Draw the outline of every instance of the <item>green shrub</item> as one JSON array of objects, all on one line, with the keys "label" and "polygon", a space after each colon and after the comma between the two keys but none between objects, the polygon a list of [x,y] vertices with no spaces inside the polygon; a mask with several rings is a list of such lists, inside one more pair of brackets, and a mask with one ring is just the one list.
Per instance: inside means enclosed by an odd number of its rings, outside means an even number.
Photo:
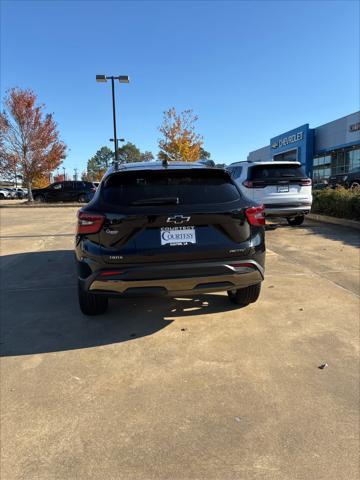
[{"label": "green shrub", "polygon": [[327,188],[325,190],[313,191],[313,196],[312,213],[315,213],[356,220],[360,220],[360,190],[353,191],[342,188],[333,189]]}]

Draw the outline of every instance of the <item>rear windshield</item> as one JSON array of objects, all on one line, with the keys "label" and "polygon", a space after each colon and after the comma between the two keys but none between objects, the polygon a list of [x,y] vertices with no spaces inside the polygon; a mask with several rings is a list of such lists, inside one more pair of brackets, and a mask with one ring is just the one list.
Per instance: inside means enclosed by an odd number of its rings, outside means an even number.
[{"label": "rear windshield", "polygon": [[194,169],[194,170],[139,171],[129,172],[120,172],[112,175],[105,181],[102,192],[104,200],[108,203],[127,206],[136,205],[177,204],[184,205],[232,202],[239,199],[240,194],[227,173],[223,171]]},{"label": "rear windshield", "polygon": [[262,165],[252,166],[249,170],[249,179],[252,180],[258,179],[263,180],[278,178],[302,178],[307,177],[303,169],[298,165],[288,165],[290,164],[282,165],[277,164],[275,165]]}]

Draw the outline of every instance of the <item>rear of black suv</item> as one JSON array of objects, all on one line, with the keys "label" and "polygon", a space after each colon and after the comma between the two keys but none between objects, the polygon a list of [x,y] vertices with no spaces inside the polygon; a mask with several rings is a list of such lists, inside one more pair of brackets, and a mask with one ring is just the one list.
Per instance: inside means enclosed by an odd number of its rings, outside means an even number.
[{"label": "rear of black suv", "polygon": [[92,201],[79,211],[76,239],[76,253],[79,277],[79,301],[82,312],[88,315],[105,313],[110,296],[168,296],[193,295],[210,292],[227,291],[231,301],[240,305],[246,305],[257,300],[264,275],[265,247],[264,236],[264,213],[263,208],[242,197],[239,190],[226,171],[194,164],[172,163],[168,165],[153,162],[124,165],[118,169],[112,168],[106,173]]}]

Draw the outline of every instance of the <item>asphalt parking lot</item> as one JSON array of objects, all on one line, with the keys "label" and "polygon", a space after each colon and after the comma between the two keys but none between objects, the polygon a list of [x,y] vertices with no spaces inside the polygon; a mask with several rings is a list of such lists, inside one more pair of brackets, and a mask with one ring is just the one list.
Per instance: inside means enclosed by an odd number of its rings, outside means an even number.
[{"label": "asphalt parking lot", "polygon": [[[77,305],[76,282],[72,249],[76,208],[1,208],[1,281],[2,285],[1,380],[1,480],[65,480],[82,479],[121,480],[254,479],[354,480],[359,478],[358,450],[359,446],[359,274],[358,231],[307,221],[303,227],[291,228],[284,224],[267,233],[267,256],[266,279],[259,302],[244,309],[235,309],[222,293],[179,299],[140,299],[112,300],[107,315],[90,319],[81,315]],[[317,366],[328,363],[323,370]]]}]

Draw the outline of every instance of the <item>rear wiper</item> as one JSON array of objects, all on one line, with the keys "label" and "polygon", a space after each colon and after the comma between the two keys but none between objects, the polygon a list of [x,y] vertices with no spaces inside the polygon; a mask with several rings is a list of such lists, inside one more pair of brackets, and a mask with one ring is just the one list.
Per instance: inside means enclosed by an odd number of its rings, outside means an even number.
[{"label": "rear wiper", "polygon": [[177,197],[157,197],[159,198],[155,198],[143,199],[137,200],[131,203],[131,205],[175,205],[179,204],[179,198]]},{"label": "rear wiper", "polygon": [[279,176],[284,177],[295,177],[295,174],[282,174]]}]

